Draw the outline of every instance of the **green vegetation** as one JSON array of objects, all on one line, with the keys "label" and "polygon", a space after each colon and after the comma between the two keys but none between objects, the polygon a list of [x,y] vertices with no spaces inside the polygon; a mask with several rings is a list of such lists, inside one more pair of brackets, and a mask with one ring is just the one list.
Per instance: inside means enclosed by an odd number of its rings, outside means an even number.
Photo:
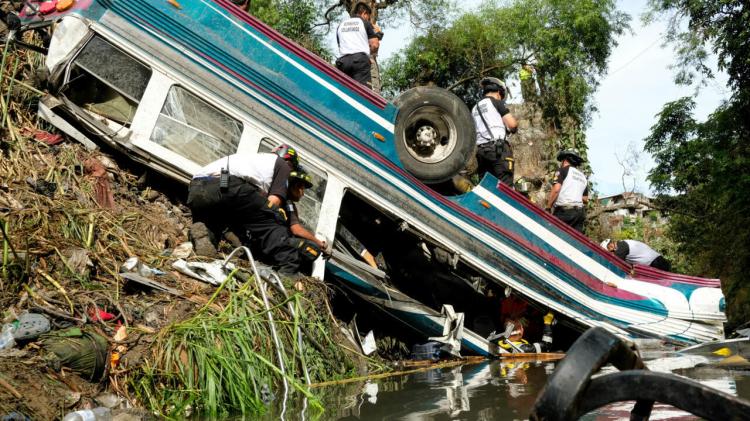
[{"label": "green vegetation", "polygon": [[384,74],[384,92],[395,95],[414,86],[431,84],[450,89],[471,106],[479,97],[477,82],[483,76],[493,76],[503,79],[514,78],[523,65],[533,65],[540,92],[536,101],[543,109],[553,128],[561,134],[560,144],[553,147],[577,147],[584,152],[585,143],[583,131],[595,109],[591,99],[607,66],[607,59],[616,44],[615,38],[628,28],[629,16],[616,10],[614,1],[573,0],[516,0],[501,6],[494,2],[485,3],[477,12],[468,13],[460,17],[449,27],[434,27],[425,34],[416,38],[396,56],[387,62]]},{"label": "green vegetation", "polygon": [[[277,291],[268,292],[274,324],[269,322],[261,294],[252,278],[241,285],[231,276],[224,284],[229,291],[218,290],[207,304],[190,318],[174,323],[161,331],[155,345],[153,361],[145,366],[140,374],[133,377],[133,386],[140,399],[151,409],[172,417],[183,417],[187,407],[213,416],[230,413],[259,414],[264,412],[271,395],[281,398],[285,378],[290,391],[295,390],[311,399],[312,406],[320,411],[323,407],[305,385],[306,371],[311,382],[321,382],[353,376],[355,365],[349,355],[341,352],[341,346],[333,343],[328,314],[322,310],[326,304],[311,302],[313,298],[325,299],[324,287],[320,285],[315,289],[285,297]],[[281,345],[277,351],[273,335],[277,335]],[[314,287],[317,281],[306,282],[306,288]],[[278,354],[282,358],[283,368],[279,362]]]},{"label": "green vegetation", "polygon": [[316,24],[322,17],[323,3],[319,1],[287,0],[251,0],[246,9],[251,14],[292,40],[326,60],[331,60],[332,52],[327,48],[325,40],[325,30]]},{"label": "green vegetation", "polygon": [[747,2],[708,0],[652,0],[648,20],[665,15],[671,20],[667,41],[674,45],[678,56],[676,82],[687,84],[712,78],[713,74],[708,63],[713,53],[718,59],[718,68],[729,75],[730,97],[702,122],[693,115],[694,106],[700,99],[700,91],[696,89],[698,95],[679,99],[664,106],[644,148],[654,156],[657,166],[650,171],[649,180],[660,195],[661,207],[671,210],[671,221],[668,235],[677,243],[679,252],[690,258],[692,273],[721,278],[728,305],[729,328],[750,320],[750,287],[746,275],[750,269],[750,173],[750,46],[750,10]]}]

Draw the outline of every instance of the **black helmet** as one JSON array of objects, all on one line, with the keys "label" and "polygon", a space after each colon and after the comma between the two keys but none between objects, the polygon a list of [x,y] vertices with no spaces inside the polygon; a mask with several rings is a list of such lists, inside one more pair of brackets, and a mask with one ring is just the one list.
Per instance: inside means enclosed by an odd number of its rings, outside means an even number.
[{"label": "black helmet", "polygon": [[291,164],[292,168],[296,170],[299,166],[299,160],[297,152],[294,148],[287,144],[280,144],[271,151]]},{"label": "black helmet", "polygon": [[571,165],[576,166],[585,161],[578,153],[577,149],[566,149],[560,151],[557,155],[557,161],[569,160],[568,161]]},{"label": "black helmet", "polygon": [[290,182],[294,181],[298,181],[302,182],[307,189],[313,187],[312,178],[305,170],[301,165],[297,170],[291,172],[289,176]]},{"label": "black helmet", "polygon": [[480,81],[480,85],[482,89],[483,93],[492,92],[500,92],[504,98],[509,91],[507,87],[503,81],[497,78],[493,77],[485,77]]}]

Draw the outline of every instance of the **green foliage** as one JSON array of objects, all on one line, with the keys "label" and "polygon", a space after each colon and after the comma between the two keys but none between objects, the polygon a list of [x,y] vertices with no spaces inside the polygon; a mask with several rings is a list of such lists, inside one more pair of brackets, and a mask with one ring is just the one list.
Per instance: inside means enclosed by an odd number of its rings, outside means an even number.
[{"label": "green foliage", "polygon": [[[313,383],[350,376],[355,367],[349,355],[333,342],[327,313],[320,311],[320,304],[310,301],[316,297],[326,299],[322,284],[314,292],[308,288],[307,299],[298,293],[286,299],[277,293],[268,292],[274,324],[281,345],[277,352],[273,330],[261,298],[261,294],[252,278],[244,284],[237,284],[231,274],[205,306],[192,317],[166,327],[158,334],[153,361],[141,368],[141,372],[132,378],[132,385],[144,404],[160,414],[178,418],[183,417],[188,407],[211,416],[239,413],[243,415],[258,415],[265,412],[264,398],[270,393],[280,397],[282,390],[282,379],[286,379],[290,388],[312,399],[311,404],[316,411],[322,410],[321,404],[304,383],[306,371]],[[279,363],[279,354],[283,362],[284,371]]]},{"label": "green foliage", "polygon": [[607,59],[615,44],[615,37],[627,29],[629,17],[615,9],[615,1],[573,0],[515,0],[502,7],[492,2],[486,4],[476,12],[463,15],[449,27],[435,27],[416,39],[386,64],[384,75],[386,93],[393,96],[416,85],[434,84],[452,90],[471,106],[479,96],[477,83],[479,78],[489,76],[505,79],[517,74],[523,64],[534,65],[541,91],[539,103],[558,128],[570,128],[573,132],[586,124],[593,109],[590,99],[606,69]]},{"label": "green foliage", "polygon": [[325,45],[325,33],[320,27],[316,26],[316,22],[322,18],[323,3],[298,0],[251,0],[249,12],[287,37],[326,60],[331,60],[332,54]]},{"label": "green foliage", "polygon": [[668,40],[675,44],[678,55],[677,82],[693,82],[696,72],[708,78],[712,75],[706,63],[709,50],[717,55],[719,69],[727,71],[733,95],[703,121],[697,121],[693,115],[695,104],[700,98],[683,98],[665,105],[646,142],[645,150],[652,153],[657,165],[649,173],[649,180],[661,197],[662,206],[671,210],[670,237],[677,243],[679,252],[690,258],[692,268],[699,275],[722,277],[731,327],[750,318],[750,289],[746,275],[750,268],[750,198],[750,135],[750,28],[750,13],[747,2],[708,0],[653,0],[649,19],[665,13],[672,17]]}]

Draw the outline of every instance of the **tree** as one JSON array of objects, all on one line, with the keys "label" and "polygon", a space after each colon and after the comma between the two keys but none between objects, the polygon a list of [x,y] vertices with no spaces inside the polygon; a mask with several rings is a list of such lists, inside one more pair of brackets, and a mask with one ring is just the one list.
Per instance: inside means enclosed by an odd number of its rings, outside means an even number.
[{"label": "tree", "polygon": [[326,32],[316,23],[322,19],[322,10],[324,6],[322,2],[298,0],[252,0],[246,3],[245,8],[248,12],[275,29],[288,38],[292,40],[326,60],[331,60],[332,54],[326,46],[325,39]]},{"label": "tree", "polygon": [[647,19],[663,16],[669,16],[668,42],[675,46],[677,54],[676,82],[686,84],[705,81],[713,76],[708,63],[710,50],[718,59],[718,69],[727,72],[732,96],[703,121],[696,120],[693,111],[700,96],[682,98],[665,105],[645,144],[645,150],[653,154],[657,165],[650,171],[648,179],[659,194],[662,206],[671,209],[672,216],[668,233],[677,242],[680,252],[691,258],[691,266],[696,273],[722,278],[730,328],[750,319],[750,288],[746,275],[750,269],[750,144],[750,68],[750,11],[747,1],[711,0],[653,0]]},{"label": "tree", "polygon": [[386,64],[384,89],[388,94],[393,95],[417,85],[433,84],[452,90],[471,106],[478,98],[478,80],[486,75],[505,79],[517,74],[523,65],[533,65],[540,90],[539,103],[552,123],[567,139],[560,146],[585,148],[582,138],[582,130],[588,123],[594,107],[590,99],[607,67],[607,59],[616,43],[615,38],[628,28],[629,16],[617,11],[613,0],[515,0],[501,8],[495,3],[487,3],[476,12],[463,15],[449,27],[434,27],[415,39],[395,57]]}]

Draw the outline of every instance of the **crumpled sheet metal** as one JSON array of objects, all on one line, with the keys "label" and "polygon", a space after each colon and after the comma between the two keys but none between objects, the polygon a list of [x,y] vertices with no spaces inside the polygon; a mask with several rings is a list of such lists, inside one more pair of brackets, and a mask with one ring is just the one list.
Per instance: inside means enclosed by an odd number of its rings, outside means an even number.
[{"label": "crumpled sheet metal", "polygon": [[182,259],[178,259],[173,263],[172,267],[186,275],[207,283],[217,286],[221,285],[235,267],[231,262],[224,265],[224,260],[215,260],[212,262],[188,262]]}]

